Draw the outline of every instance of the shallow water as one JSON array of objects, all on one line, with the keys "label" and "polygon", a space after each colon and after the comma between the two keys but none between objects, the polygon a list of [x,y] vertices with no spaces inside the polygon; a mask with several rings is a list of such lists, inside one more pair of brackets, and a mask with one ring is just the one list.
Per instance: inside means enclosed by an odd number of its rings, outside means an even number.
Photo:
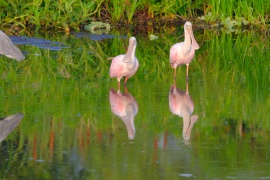
[{"label": "shallow water", "polygon": [[[2,79],[0,89],[2,100],[0,113],[3,117],[21,112],[25,115],[19,125],[1,142],[0,160],[0,179],[19,179],[23,178],[42,179],[151,179],[181,179],[187,178],[210,179],[270,179],[270,148],[269,137],[270,133],[269,114],[270,105],[269,90],[269,43],[266,37],[255,32],[245,32],[238,34],[228,34],[222,31],[206,31],[195,32],[195,36],[201,47],[196,53],[194,61],[190,64],[189,81],[185,82],[185,66],[177,69],[176,90],[171,89],[173,82],[173,71],[169,65],[168,54],[170,46],[183,38],[176,38],[183,33],[181,29],[174,34],[155,34],[160,38],[151,42],[146,35],[136,35],[138,45],[136,54],[140,62],[140,67],[136,75],[128,81],[126,91],[123,86],[117,95],[117,81],[109,78],[109,58],[125,52],[128,39],[116,32],[111,36],[94,39],[85,35],[81,36],[75,33],[71,36],[61,35],[50,36],[45,34],[42,38],[55,42],[64,48],[54,48],[50,51],[30,43],[19,46],[27,54],[25,61],[18,63],[1,56],[0,74]],[[172,103],[180,102],[194,103],[193,116],[198,116],[190,133],[190,139],[184,139],[182,134],[184,122],[171,108]],[[118,103],[124,103],[130,114],[129,118],[120,116],[122,112],[116,110]],[[172,101],[172,93],[178,93],[180,100]]]}]

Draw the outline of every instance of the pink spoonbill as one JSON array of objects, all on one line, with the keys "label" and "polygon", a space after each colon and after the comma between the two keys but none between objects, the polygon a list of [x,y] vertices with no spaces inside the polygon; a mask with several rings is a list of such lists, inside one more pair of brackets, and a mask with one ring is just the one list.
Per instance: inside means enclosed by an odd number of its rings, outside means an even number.
[{"label": "pink spoonbill", "polygon": [[176,78],[176,70],[177,66],[184,65],[185,63],[186,67],[186,80],[188,80],[188,70],[189,64],[192,60],[193,59],[195,54],[195,50],[199,49],[199,46],[194,37],[193,33],[192,26],[191,22],[186,22],[184,26],[184,33],[185,37],[184,38],[184,42],[177,43],[172,46],[170,50],[170,63],[172,67],[173,69],[174,67],[174,81]]},{"label": "pink spoonbill", "polygon": [[118,89],[120,89],[120,80],[121,80],[123,76],[125,76],[124,85],[126,85],[127,80],[135,74],[138,69],[139,65],[138,59],[135,56],[135,54],[137,42],[135,37],[131,37],[129,40],[129,44],[128,49],[126,54],[122,54],[115,57],[112,60],[110,68],[110,77],[113,78],[117,78],[118,82]]},{"label": "pink spoonbill", "polygon": [[172,85],[170,89],[169,96],[169,103],[170,111],[174,114],[178,115],[178,116],[183,118],[183,128],[182,135],[185,141],[186,140],[190,140],[191,132],[192,129],[195,122],[197,121],[198,117],[197,115],[192,115],[192,114],[194,110],[194,103],[191,97],[188,92],[188,82],[186,86],[186,91],[183,91],[177,88],[175,84]]},{"label": "pink spoonbill", "polygon": [[138,111],[138,105],[134,97],[129,93],[128,93],[126,89],[125,93],[121,93],[119,89],[117,92],[113,89],[111,89],[109,94],[110,98],[111,111],[116,115],[122,119],[122,120],[125,124],[128,134],[128,138],[130,139],[134,139],[135,135],[135,131],[134,118]]},{"label": "pink spoonbill", "polygon": [[10,58],[15,59],[18,61],[21,61],[25,59],[24,55],[21,52],[13,43],[9,37],[2,31],[0,29],[0,54],[2,54]]}]

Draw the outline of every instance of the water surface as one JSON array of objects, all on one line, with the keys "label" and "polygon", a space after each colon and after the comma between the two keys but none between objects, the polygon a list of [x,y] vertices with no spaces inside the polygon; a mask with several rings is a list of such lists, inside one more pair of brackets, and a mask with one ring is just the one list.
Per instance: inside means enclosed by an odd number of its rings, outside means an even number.
[{"label": "water surface", "polygon": [[[45,45],[35,46],[31,43],[26,43],[19,46],[22,51],[27,53],[25,61],[19,63],[1,56],[0,73],[1,77],[0,94],[2,101],[0,108],[0,115],[4,117],[21,112],[24,116],[19,125],[1,142],[0,160],[1,158],[0,173],[1,179],[123,179],[183,179],[188,178],[211,179],[270,179],[270,127],[269,112],[270,106],[269,87],[269,43],[266,37],[257,32],[245,32],[228,34],[224,31],[203,30],[195,32],[195,37],[201,48],[197,51],[194,60],[190,65],[188,84],[185,80],[185,67],[178,67],[177,72],[176,87],[182,98],[195,106],[192,115],[198,117],[190,133],[190,140],[186,139],[182,136],[184,120],[171,110],[169,98],[172,92],[173,72],[168,59],[169,48],[184,37],[177,37],[184,31],[181,29],[173,34],[157,33],[158,39],[151,42],[146,35],[136,35],[138,42],[136,55],[141,65],[137,74],[128,81],[126,90],[122,85],[119,93],[120,97],[111,98],[113,94],[117,96],[117,80],[109,77],[110,58],[126,51],[129,36],[114,32],[106,38],[94,39],[86,35],[81,36],[75,33],[71,35],[34,35],[45,40]],[[121,117],[121,113],[112,108],[113,104],[123,103],[130,114],[129,118]],[[48,41],[52,41],[54,47],[49,51],[46,47],[51,45]],[[117,103],[112,100],[117,98]]]}]

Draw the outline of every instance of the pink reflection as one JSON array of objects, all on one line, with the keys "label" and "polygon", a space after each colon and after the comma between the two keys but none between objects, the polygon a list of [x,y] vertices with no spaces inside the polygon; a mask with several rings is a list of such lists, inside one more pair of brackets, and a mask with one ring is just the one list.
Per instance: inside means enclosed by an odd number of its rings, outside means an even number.
[{"label": "pink reflection", "polygon": [[138,111],[138,105],[134,97],[129,93],[128,93],[127,89],[125,89],[125,93],[121,93],[119,89],[117,92],[113,89],[111,89],[110,92],[110,99],[111,111],[116,115],[120,117],[125,124],[128,132],[128,138],[130,139],[134,139],[135,135],[135,129],[134,122],[134,118]]},{"label": "pink reflection", "polygon": [[199,116],[195,115],[191,116],[194,110],[194,103],[191,97],[188,92],[188,82],[186,85],[186,91],[181,90],[177,88],[175,84],[171,86],[169,94],[169,106],[172,113],[179,116],[179,117],[183,118],[183,130],[182,135],[185,141],[186,140],[190,140],[190,137],[193,126],[196,121],[197,121],[198,117]]}]

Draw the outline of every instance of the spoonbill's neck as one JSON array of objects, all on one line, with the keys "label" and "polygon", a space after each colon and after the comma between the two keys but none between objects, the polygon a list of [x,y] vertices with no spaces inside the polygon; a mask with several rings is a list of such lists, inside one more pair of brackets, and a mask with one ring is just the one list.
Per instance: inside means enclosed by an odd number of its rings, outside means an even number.
[{"label": "spoonbill's neck", "polygon": [[132,70],[133,69],[134,69],[136,65],[135,56],[136,45],[129,45],[128,50],[124,58],[129,60],[127,61],[126,61],[128,69]]},{"label": "spoonbill's neck", "polygon": [[185,35],[183,49],[183,53],[188,54],[191,49],[191,38],[189,33],[187,29],[185,27],[184,32]]}]

